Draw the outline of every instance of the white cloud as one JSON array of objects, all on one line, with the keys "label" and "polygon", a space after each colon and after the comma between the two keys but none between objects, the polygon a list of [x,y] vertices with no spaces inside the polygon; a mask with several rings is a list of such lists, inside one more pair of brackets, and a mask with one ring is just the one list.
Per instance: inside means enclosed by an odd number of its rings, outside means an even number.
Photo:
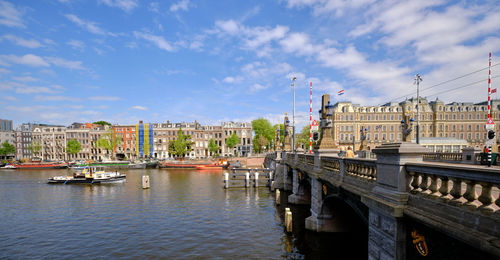
[{"label": "white cloud", "polygon": [[141,110],[144,111],[148,110],[148,108],[143,106],[135,105],[137,106],[132,106],[131,109]]},{"label": "white cloud", "polygon": [[148,10],[155,13],[159,13],[160,12],[159,7],[160,9],[160,4],[157,2],[151,2],[148,7]]},{"label": "white cloud", "polygon": [[25,26],[22,20],[22,12],[19,10],[12,4],[8,2],[0,0],[0,24],[10,27],[19,27],[24,28]]},{"label": "white cloud", "polygon": [[137,38],[143,39],[149,41],[153,43],[159,48],[163,50],[169,51],[171,52],[175,50],[173,46],[161,36],[154,35],[152,34],[134,31],[134,36]]},{"label": "white cloud", "polygon": [[85,21],[73,14],[66,14],[65,17],[74,23],[90,32],[94,34],[103,35],[107,34],[106,33],[104,30],[97,26],[95,22]]},{"label": "white cloud", "polygon": [[6,96],[2,96],[2,97],[4,100],[13,101],[17,101],[19,100],[15,97],[11,96],[4,95]]},{"label": "white cloud", "polygon": [[92,96],[94,97],[89,97],[90,100],[97,101],[116,101],[120,100],[120,98],[115,96]]},{"label": "white cloud", "polygon": [[51,65],[41,57],[31,54],[26,54],[26,55],[18,57],[19,56],[11,55],[0,55],[0,63],[4,62],[8,64],[9,63],[13,63],[37,67],[48,67]]},{"label": "white cloud", "polygon": [[377,0],[287,0],[287,7],[291,8],[312,7],[314,11],[314,14],[319,15],[332,13],[338,17],[343,15],[346,11],[368,6]]},{"label": "white cloud", "polygon": [[37,41],[32,39],[30,40],[23,39],[23,38],[8,34],[9,35],[5,35],[1,38],[8,40],[17,45],[29,48],[38,48],[44,46],[39,42]]},{"label": "white cloud", "polygon": [[71,40],[66,43],[71,46],[74,50],[75,49],[82,51],[85,49],[85,43],[81,41],[77,40]]},{"label": "white cloud", "polygon": [[19,87],[16,89],[16,93],[25,94],[44,93],[48,93],[48,94],[57,92],[52,89],[47,87],[37,86],[22,86],[24,87]]},{"label": "white cloud", "polygon": [[266,89],[270,86],[267,86],[263,85],[257,83],[253,84],[250,88],[250,92],[255,92],[265,89]]},{"label": "white cloud", "polygon": [[239,83],[243,80],[242,77],[236,76],[238,77],[233,77],[229,76],[225,78],[224,77],[223,82],[228,83]]},{"label": "white cloud", "polygon": [[3,68],[0,68],[0,74],[8,74],[12,72],[8,70]]},{"label": "white cloud", "polygon": [[66,60],[62,58],[56,57],[46,57],[47,60],[52,64],[56,66],[62,67],[70,69],[82,70],[85,69],[82,65],[82,62],[80,61],[74,61]]},{"label": "white cloud", "polygon": [[136,0],[100,0],[100,2],[110,7],[116,7],[121,9],[126,12],[130,12],[131,11],[138,6],[138,4]]},{"label": "white cloud", "polygon": [[180,10],[182,10],[187,11],[189,7],[190,3],[190,1],[188,0],[180,0],[180,1],[171,5],[169,10],[172,12],[176,12]]},{"label": "white cloud", "polygon": [[315,47],[310,43],[310,40],[308,35],[304,33],[291,33],[285,38],[280,41],[281,46],[282,46],[284,51],[290,53],[294,53],[300,55],[311,55],[315,53],[316,51]]},{"label": "white cloud", "polygon": [[35,102],[36,101],[43,101],[41,102],[50,101],[77,101],[80,99],[74,98],[72,97],[55,95],[51,96],[40,96],[38,95],[34,97]]},{"label": "white cloud", "polygon": [[239,23],[233,20],[220,21],[220,20],[215,22],[215,26],[220,29],[224,32],[232,35],[236,35],[240,30],[240,26]]},{"label": "white cloud", "polygon": [[11,78],[17,81],[28,82],[34,82],[40,80],[31,76],[21,76],[19,77],[13,77]]}]

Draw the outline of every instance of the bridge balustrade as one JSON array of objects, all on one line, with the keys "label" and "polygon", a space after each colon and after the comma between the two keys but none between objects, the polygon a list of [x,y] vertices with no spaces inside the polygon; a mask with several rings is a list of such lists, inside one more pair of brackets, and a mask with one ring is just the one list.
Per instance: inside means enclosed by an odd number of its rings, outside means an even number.
[{"label": "bridge balustrade", "polygon": [[488,213],[497,212],[500,208],[500,200],[498,197],[498,190],[500,187],[500,177],[499,179],[500,170],[496,169],[489,169],[474,167],[465,167],[445,165],[438,165],[418,163],[406,163],[406,169],[410,178],[408,178],[409,186],[409,193],[416,194],[429,198],[437,198],[454,206],[465,206],[470,209]]},{"label": "bridge balustrade", "polygon": [[344,168],[347,174],[353,176],[366,179],[372,181],[376,181],[376,160],[370,159],[359,159],[347,158],[343,158],[344,162]]}]

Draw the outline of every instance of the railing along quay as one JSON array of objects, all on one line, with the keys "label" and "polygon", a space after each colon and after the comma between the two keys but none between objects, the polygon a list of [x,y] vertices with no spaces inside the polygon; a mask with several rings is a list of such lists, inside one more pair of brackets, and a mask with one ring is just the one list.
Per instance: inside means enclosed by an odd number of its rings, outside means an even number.
[{"label": "railing along quay", "polygon": [[224,175],[224,188],[226,189],[230,188],[245,187],[254,187],[256,188],[261,187],[265,187],[270,185],[270,181],[274,177],[272,176],[273,170],[268,168],[259,169],[257,168],[235,168],[231,169],[231,173],[225,172]]}]

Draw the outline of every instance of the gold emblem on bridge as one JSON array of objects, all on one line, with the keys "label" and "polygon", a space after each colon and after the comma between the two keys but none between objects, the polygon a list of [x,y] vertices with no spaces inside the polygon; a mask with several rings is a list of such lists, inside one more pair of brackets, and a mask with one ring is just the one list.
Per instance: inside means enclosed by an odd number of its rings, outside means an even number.
[{"label": "gold emblem on bridge", "polygon": [[300,171],[298,174],[299,180],[302,180],[302,176]]},{"label": "gold emblem on bridge", "polygon": [[324,183],[322,187],[323,193],[326,197],[327,193],[327,187]]},{"label": "gold emblem on bridge", "polygon": [[413,243],[418,251],[422,256],[427,256],[429,252],[425,239],[425,238],[423,235],[419,234],[417,230],[413,230],[411,234],[413,239]]}]

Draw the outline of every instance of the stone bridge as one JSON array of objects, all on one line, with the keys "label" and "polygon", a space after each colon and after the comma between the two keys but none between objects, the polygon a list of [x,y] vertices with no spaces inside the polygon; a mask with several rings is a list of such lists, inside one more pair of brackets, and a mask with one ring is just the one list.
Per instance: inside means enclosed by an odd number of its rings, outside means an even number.
[{"label": "stone bridge", "polygon": [[343,232],[361,227],[367,229],[369,259],[407,259],[408,244],[417,243],[424,253],[428,248],[422,245],[423,239],[415,233],[415,223],[419,224],[465,244],[489,256],[500,257],[500,201],[498,193],[500,185],[500,169],[471,165],[428,162],[422,160],[426,151],[420,144],[404,143],[385,144],[373,150],[377,159],[340,158],[335,155],[322,153],[317,151],[312,155],[284,152],[269,154],[265,161],[266,167],[275,169],[274,180],[274,188],[292,192],[287,201],[293,204],[309,204],[311,216],[306,219],[306,229],[318,232]]}]

